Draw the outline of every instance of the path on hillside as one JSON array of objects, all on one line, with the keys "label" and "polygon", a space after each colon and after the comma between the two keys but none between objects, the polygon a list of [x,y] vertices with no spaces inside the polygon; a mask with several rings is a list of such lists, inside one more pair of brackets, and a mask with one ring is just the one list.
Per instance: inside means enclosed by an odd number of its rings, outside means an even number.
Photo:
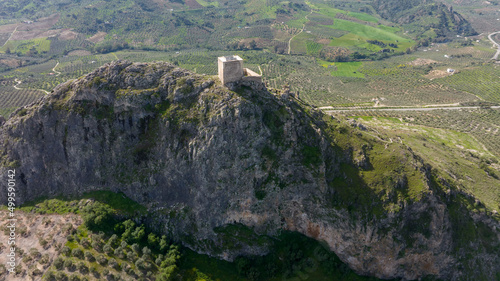
[{"label": "path on hillside", "polygon": [[492,60],[498,60],[498,58],[500,54],[500,44],[494,41],[493,36],[493,35],[500,34],[500,31],[499,31],[492,33],[488,35],[489,40],[497,47],[497,51],[493,57],[492,56]]},{"label": "path on hillside", "polygon": [[58,76],[62,73],[54,69],[59,65],[59,61],[58,60],[56,64],[53,68],[52,71],[58,74],[55,76]]},{"label": "path on hillside", "polygon": [[11,34],[9,38],[7,40],[2,46],[2,47],[6,45],[7,43],[12,37],[17,30],[17,29],[19,25],[17,25],[14,30]]},{"label": "path on hillside", "polygon": [[305,17],[306,21],[307,20],[303,25],[302,29],[295,35],[291,37],[288,43],[289,43],[288,54],[291,54],[291,43],[292,39],[304,31],[306,22],[309,21],[308,16],[312,14],[313,12],[313,10],[311,10],[311,12],[307,15]]},{"label": "path on hillside", "polygon": [[[341,112],[358,111],[421,111],[444,110],[450,110],[473,109],[478,109],[483,108],[480,106],[443,106],[439,107],[419,107],[385,108],[359,108],[337,109],[328,109],[328,107],[322,107],[318,109],[323,110],[326,114]],[[500,109],[500,106],[492,106],[488,108],[495,109]]]},{"label": "path on hillside", "polygon": [[[19,85],[23,82],[20,80],[19,81],[16,77],[15,82],[18,83],[13,86],[16,90],[22,90],[25,88],[19,88],[18,85]],[[34,89],[32,90],[37,90],[42,91],[47,94],[49,94],[51,93],[47,91],[42,89]]]}]

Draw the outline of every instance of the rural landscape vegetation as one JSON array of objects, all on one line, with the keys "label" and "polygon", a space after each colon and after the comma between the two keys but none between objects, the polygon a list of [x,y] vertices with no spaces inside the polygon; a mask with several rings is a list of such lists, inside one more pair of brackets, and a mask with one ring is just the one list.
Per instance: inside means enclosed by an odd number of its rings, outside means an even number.
[{"label": "rural landscape vegetation", "polygon": [[[406,145],[433,167],[441,171],[440,177],[456,184],[460,192],[475,199],[467,205],[472,213],[486,214],[499,221],[500,194],[500,2],[472,0],[401,1],[393,0],[354,1],[204,0],[102,0],[50,0],[44,1],[0,0],[0,115],[6,119],[19,108],[33,103],[50,94],[57,85],[82,77],[108,63],[118,60],[137,62],[168,61],[181,68],[217,79],[217,57],[232,54],[242,57],[246,66],[260,74],[268,89],[290,89],[309,107],[349,123],[355,129],[374,136],[384,142]],[[318,241],[296,233],[283,231],[272,243],[272,255],[241,257],[229,262],[195,252],[147,226],[153,218],[144,207],[119,193],[97,191],[80,198],[44,198],[21,207],[21,237],[26,243],[19,249],[22,261],[13,276],[0,264],[0,276],[6,280],[174,280],[292,280],[379,280],[357,274]],[[232,228],[219,229],[221,235],[237,235],[249,240],[269,238],[257,237],[246,228],[236,225]],[[311,258],[318,255],[317,248],[323,258],[309,271]],[[496,234],[464,227],[461,232],[487,233],[489,239]],[[5,251],[6,245],[2,242],[0,249]]]}]

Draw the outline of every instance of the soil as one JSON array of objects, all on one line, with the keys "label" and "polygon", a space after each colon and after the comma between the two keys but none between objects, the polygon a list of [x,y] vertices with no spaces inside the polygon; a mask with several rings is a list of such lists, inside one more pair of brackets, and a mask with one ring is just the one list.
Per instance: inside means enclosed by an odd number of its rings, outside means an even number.
[{"label": "soil", "polygon": [[70,52],[69,51],[68,56],[86,56],[91,55],[91,52],[86,50],[75,50]]},{"label": "soil", "polygon": [[96,43],[103,41],[105,37],[108,34],[105,32],[98,32],[98,33],[87,39],[88,40],[91,42]]},{"label": "soil", "polygon": [[0,59],[0,65],[4,65],[10,67],[17,67],[21,66],[21,60],[15,59]]},{"label": "soil", "polygon": [[316,41],[318,42],[317,43],[325,45],[329,44],[331,40],[329,39],[320,39]]},{"label": "soil", "polygon": [[0,33],[12,33],[19,24],[10,24],[6,25],[1,25],[0,28]]},{"label": "soil", "polygon": [[[68,235],[78,227],[82,222],[79,216],[73,214],[61,215],[43,215],[27,213],[20,211],[15,211],[16,227],[15,231],[16,237],[15,242],[15,246],[7,244],[10,233],[6,226],[9,224],[9,212],[1,209],[0,214],[0,224],[1,228],[0,237],[0,279],[4,279],[9,274],[8,279],[13,281],[36,280],[41,280],[42,275],[58,255],[58,249],[66,243]],[[19,274],[8,273],[3,266],[7,267],[7,254],[9,254],[12,246],[17,249],[16,256],[16,267],[18,269]],[[36,267],[40,270],[40,274],[34,276],[33,273]],[[45,241],[48,243],[44,246],[40,245]]]},{"label": "soil", "polygon": [[27,40],[31,39],[40,38],[52,37],[57,35],[61,33],[62,29],[56,29],[54,30],[37,30],[21,31],[17,30],[11,38],[11,40]]},{"label": "soil", "polygon": [[438,78],[441,78],[446,77],[454,74],[452,73],[450,73],[444,70],[433,70],[428,73],[428,74],[423,77],[425,77],[431,80]]},{"label": "soil", "polygon": [[186,5],[187,5],[192,9],[198,9],[203,8],[203,6],[199,4],[196,0],[187,0],[185,1]]},{"label": "soil", "polygon": [[433,64],[438,63],[437,61],[430,59],[417,58],[417,59],[407,64],[414,66],[420,66]]},{"label": "soil", "polygon": [[59,39],[62,40],[73,40],[77,38],[78,34],[78,33],[73,31],[70,29],[64,29],[59,35]]},{"label": "soil", "polygon": [[24,23],[19,26],[17,30],[18,31],[42,30],[46,30],[49,29],[56,24],[57,21],[59,20],[60,16],[59,14],[54,14],[50,16],[45,18],[41,18],[35,22],[29,23]]}]

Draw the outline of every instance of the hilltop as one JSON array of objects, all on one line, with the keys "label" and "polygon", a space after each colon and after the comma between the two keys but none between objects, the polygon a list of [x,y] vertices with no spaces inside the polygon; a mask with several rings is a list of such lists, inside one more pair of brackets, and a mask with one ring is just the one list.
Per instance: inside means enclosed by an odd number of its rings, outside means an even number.
[{"label": "hilltop", "polygon": [[[212,76],[194,74],[169,63],[136,63],[118,61],[106,65],[82,77],[57,86],[52,93],[29,105],[16,110],[0,128],[0,175],[8,169],[17,169],[18,202],[27,202],[41,197],[80,196],[89,191],[104,190],[120,192],[146,207],[150,214],[147,224],[160,233],[167,233],[176,241],[194,250],[231,261],[241,255],[263,255],[269,252],[270,240],[284,230],[295,231],[323,242],[357,273],[382,278],[415,279],[428,276],[446,279],[466,279],[471,276],[490,281],[500,270],[498,252],[500,241],[498,214],[444,175],[440,167],[433,167],[402,141],[393,141],[393,136],[381,135],[358,123],[328,116],[289,96],[255,83],[234,84],[228,89]],[[2,193],[0,200],[4,204],[7,197]]]}]

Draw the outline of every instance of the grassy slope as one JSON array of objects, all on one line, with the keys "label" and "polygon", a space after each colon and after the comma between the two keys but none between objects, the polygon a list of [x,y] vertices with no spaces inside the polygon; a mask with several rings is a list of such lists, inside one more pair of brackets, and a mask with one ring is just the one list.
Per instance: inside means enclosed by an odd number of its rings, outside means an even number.
[{"label": "grassy slope", "polygon": [[[481,165],[481,161],[494,162],[498,162],[498,158],[485,149],[483,145],[470,135],[463,133],[451,130],[433,128],[425,126],[414,125],[408,126],[403,122],[395,118],[373,117],[363,117],[358,119],[381,132],[390,136],[395,140],[400,140],[408,146],[428,163],[438,170],[439,170],[442,176],[451,182],[455,182],[459,187],[472,194],[484,204],[486,210],[490,211],[497,210],[500,205],[500,180],[488,175]],[[496,172],[500,175],[500,171]]]}]

